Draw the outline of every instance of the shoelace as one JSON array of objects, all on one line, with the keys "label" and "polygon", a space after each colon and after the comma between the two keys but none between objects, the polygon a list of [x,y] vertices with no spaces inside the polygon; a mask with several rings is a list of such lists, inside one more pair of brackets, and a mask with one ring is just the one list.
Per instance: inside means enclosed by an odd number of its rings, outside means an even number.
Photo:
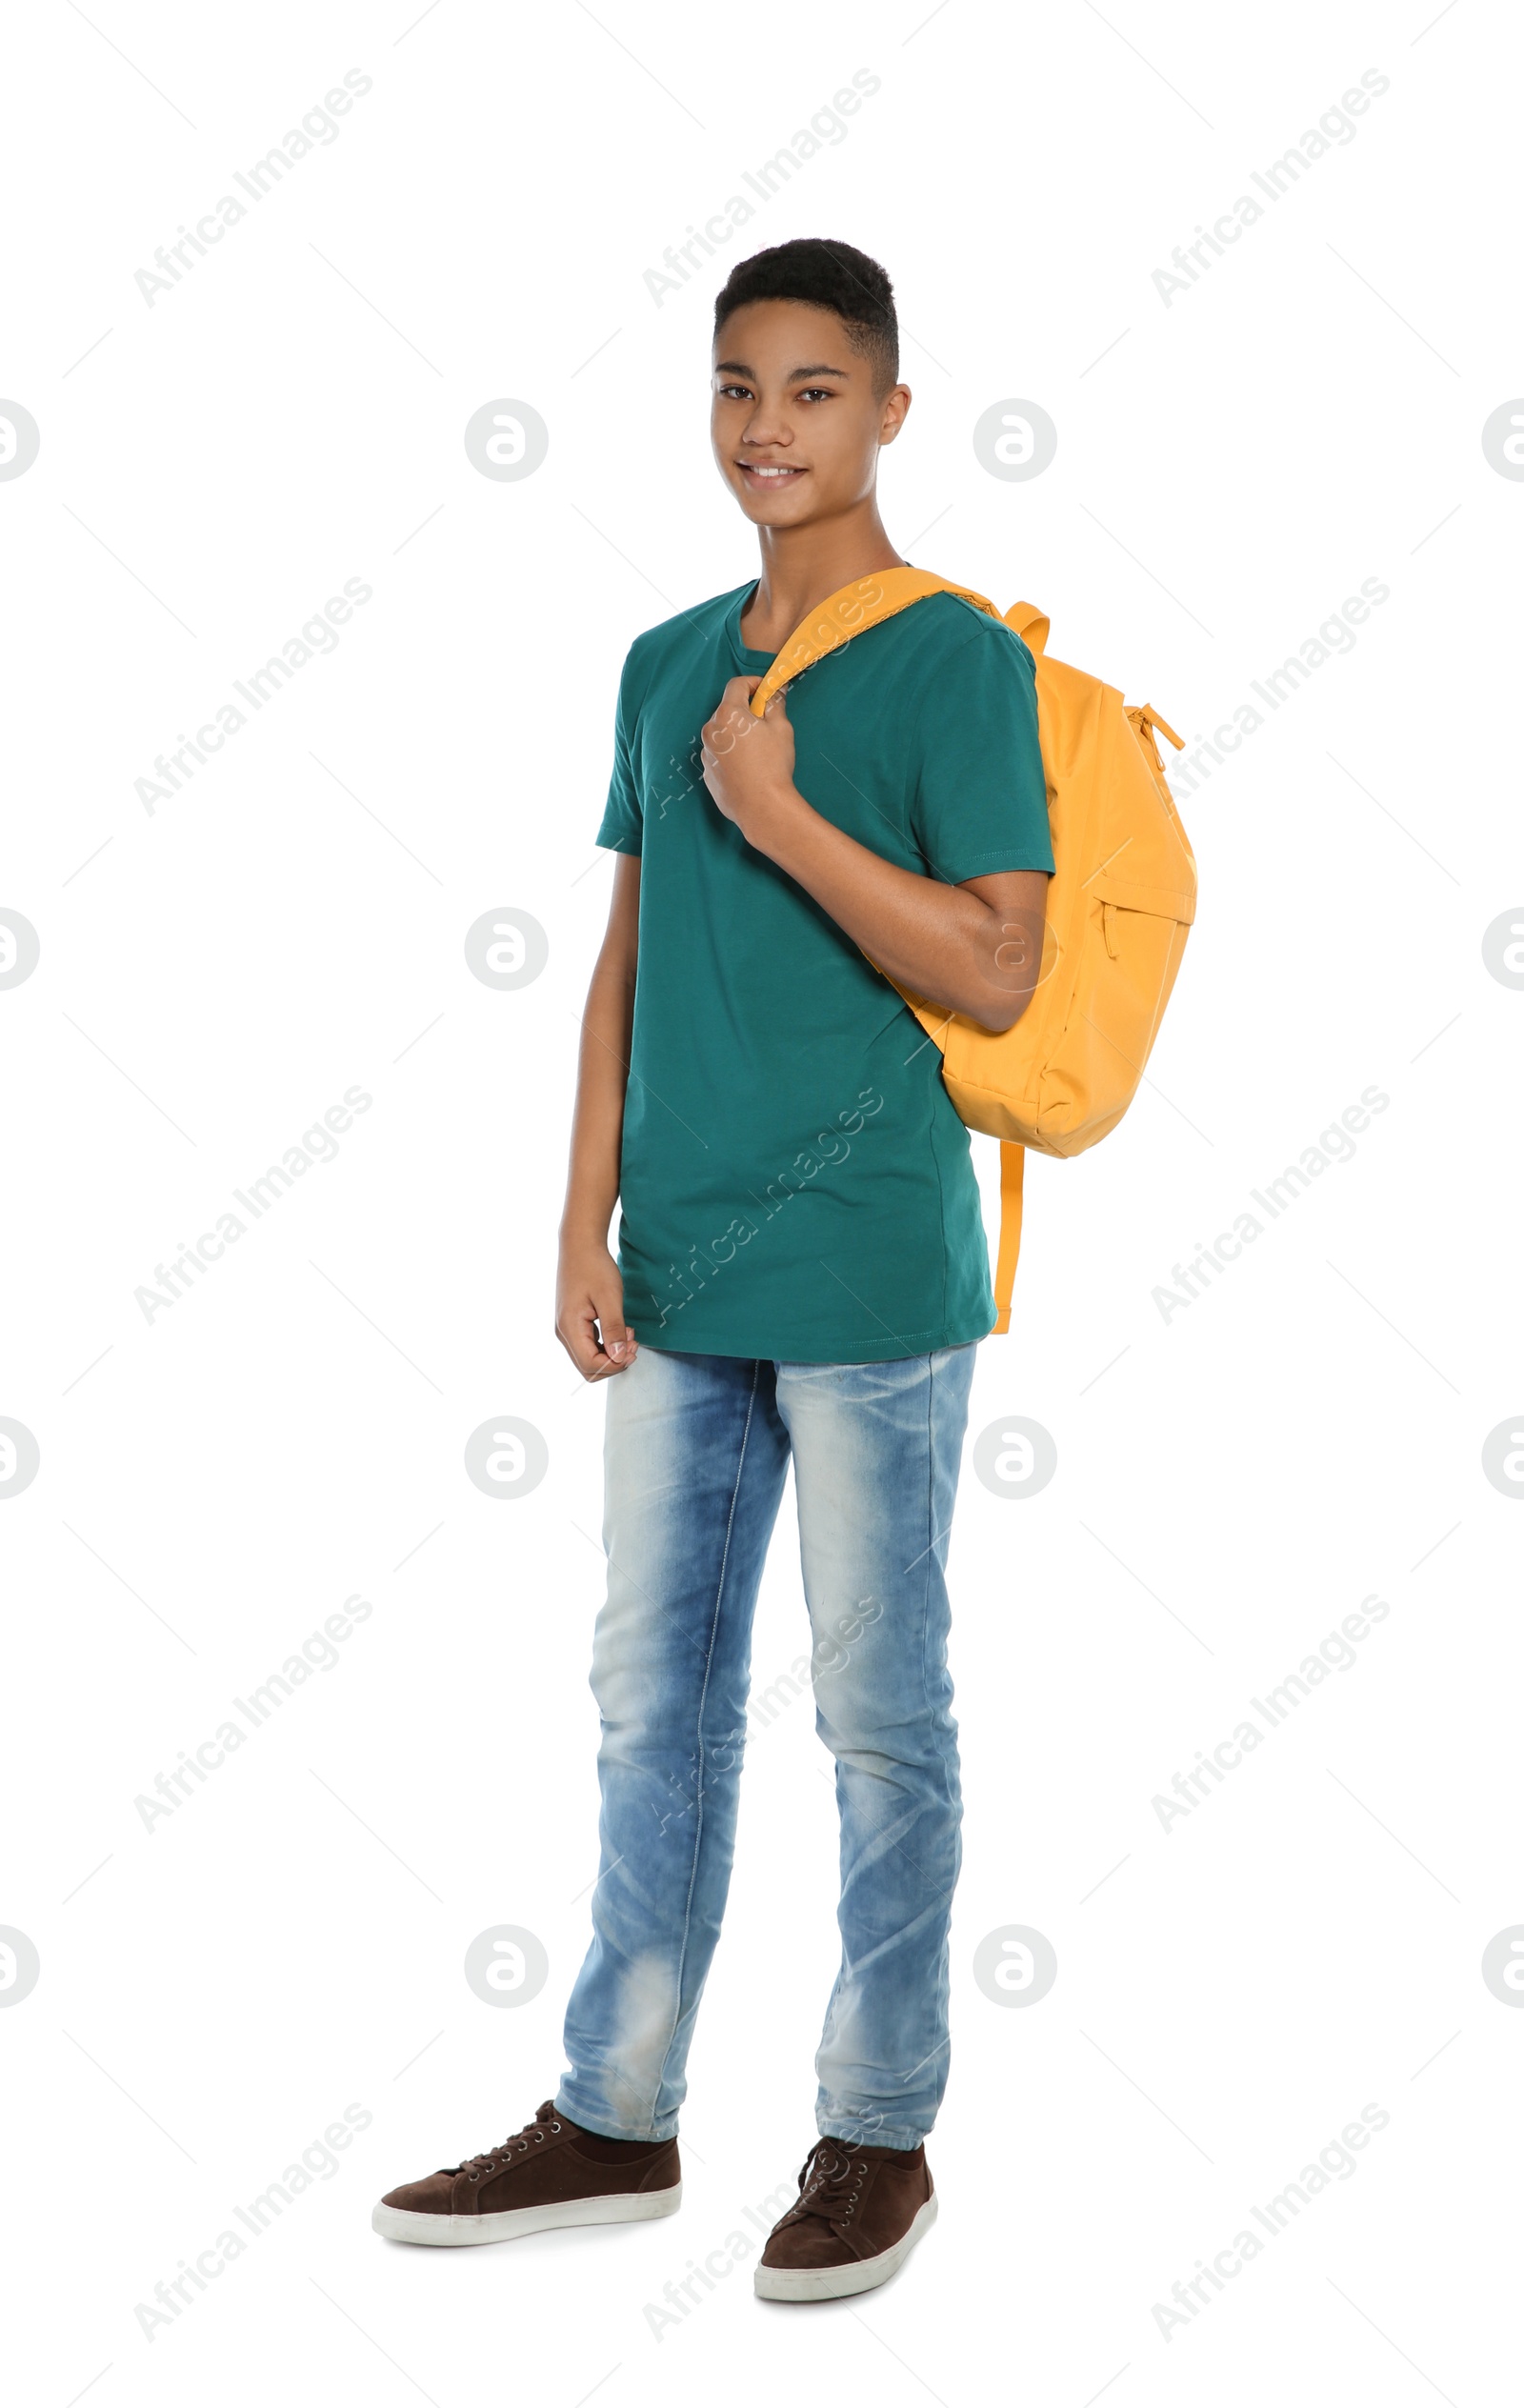
[{"label": "shoelace", "polygon": [[814,2215],[832,2223],[850,2221],[853,2216],[868,2162],[840,2153],[839,2145],[824,2138],[816,2143],[800,2170],[801,2196],[790,2212],[791,2218]]},{"label": "shoelace", "polygon": [[543,2142],[550,2133],[559,2132],[563,2127],[553,2114],[553,2102],[545,2101],[535,2117],[493,2150],[479,2154],[464,2161],[455,2171],[466,2173],[472,2181],[478,2180],[503,2164],[516,2152],[527,2152],[532,2145]]}]

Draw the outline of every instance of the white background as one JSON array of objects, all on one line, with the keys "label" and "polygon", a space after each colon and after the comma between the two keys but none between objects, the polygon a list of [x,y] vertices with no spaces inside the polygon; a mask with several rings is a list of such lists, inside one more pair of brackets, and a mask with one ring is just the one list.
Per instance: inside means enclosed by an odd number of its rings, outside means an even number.
[{"label": "white background", "polygon": [[[1,488],[10,814],[0,902],[40,932],[38,969],[1,995],[10,1177],[1,1412],[35,1434],[41,1471],[4,1506],[6,1880],[0,1914],[40,1951],[41,1980],[0,2019],[7,2067],[8,2389],[27,2403],[363,2398],[775,2399],[789,2387],[939,2401],[1498,2400],[1516,2350],[1514,2202],[1524,2019],[1481,1980],[1483,1946],[1520,1918],[1515,1501],[1483,1477],[1483,1440],[1518,1408],[1514,1091],[1521,996],[1485,969],[1481,935],[1522,893],[1514,716],[1521,491],[1483,457],[1482,423],[1524,386],[1516,299],[1517,20],[1483,0],[1264,9],[906,0],[770,16],[681,6],[190,9],[95,3],[29,10],[9,36],[4,390],[42,429],[36,465]],[[1361,632],[1184,805],[1203,905],[1147,1084],[1119,1133],[1078,1162],[1033,1161],[1013,1335],[981,1349],[970,1433],[1018,1413],[1053,1434],[1058,1475],[1025,1502],[965,1481],[951,1566],[967,1815],[937,2229],[890,2289],[801,2316],[752,2299],[748,2262],[659,2336],[645,2310],[794,2172],[812,2137],[812,2052],[835,1958],[833,1802],[803,1700],[752,1741],[732,1907],[692,2058],[680,2219],[471,2252],[404,2252],[368,2229],[380,2191],[499,2139],[553,2089],[594,1864],[600,1396],[583,1392],[551,1334],[551,1282],[577,1021],[611,873],[594,852],[619,661],[640,629],[752,573],[753,554],[706,451],[708,311],[723,258],[657,305],[642,278],[863,68],[882,86],[729,249],[821,232],[869,249],[895,278],[914,408],[881,478],[891,536],[958,581],[1049,611],[1054,649],[1206,733],[1369,577],[1392,590]],[[373,589],[341,638],[151,816],[133,785],[352,576]],[[355,1084],[371,1110],[189,1294],[147,1322],[133,1293]],[[150,1832],[133,1803],[356,1591],[374,1608],[323,1673]],[[1390,1107],[1205,1295],[1165,1320],[1152,1294],[1371,1085]],[[353,67],[374,86],[312,154],[150,308],[133,279]],[[1261,1748],[1166,1832],[1152,1802],[1373,1592],[1391,1614]],[[1166,308],[1153,274],[1373,68],[1391,88],[1227,255]],[[1286,2233],[1166,2338],[1153,2311],[1372,2101],[1391,2121]],[[271,2230],[148,2339],[134,2314],[353,2101],[371,2122]],[[463,1980],[467,1944],[500,1922],[534,1932],[551,1968],[537,1998],[496,2012]],[[493,397],[531,403],[551,431],[537,473],[497,484],[466,458],[466,420]],[[974,1985],[974,1947],[1005,1924],[1041,1930],[1060,1969],[1046,1999],[1014,2013]],[[470,1485],[466,1437],[506,1413],[545,1434],[550,1475],[518,1501]],[[986,474],[971,429],[1012,395],[1051,412],[1057,458],[1030,484]],[[470,974],[465,930],[503,907],[543,923],[550,967],[508,994]],[[755,1636],[762,1683],[808,1645],[791,1532],[781,1525]]]}]

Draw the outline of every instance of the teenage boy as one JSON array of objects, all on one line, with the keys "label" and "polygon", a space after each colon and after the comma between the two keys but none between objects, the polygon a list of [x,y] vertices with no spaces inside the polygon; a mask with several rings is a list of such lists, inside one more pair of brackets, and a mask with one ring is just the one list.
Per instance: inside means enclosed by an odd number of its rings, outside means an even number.
[{"label": "teenage boy", "polygon": [[[1013,1025],[1034,985],[1052,859],[1032,657],[1012,631],[952,595],[935,594],[860,634],[752,716],[747,705],[776,652],[811,611],[848,584],[902,564],[878,517],[875,468],[908,413],[889,277],[848,244],[801,239],[740,263],[716,302],[712,438],[721,475],[760,537],[760,577],[649,631],[632,647],[621,682],[612,782],[597,841],[616,853],[611,919],[587,999],[560,1258],[556,1332],[586,1379],[608,1382],[605,1534],[610,1575],[591,1675],[602,1719],[600,1855],[592,1942],[565,2018],[569,2071],[553,2101],[499,2148],[387,2195],[375,2228],[401,2239],[457,2242],[670,2213],[681,2198],[676,2136],[688,2051],[732,1873],[754,1601],[789,1461],[793,1463],[819,1735],[834,1756],[841,1832],[840,1965],[817,2057],[816,2141],[755,2273],[762,2297],[806,2300],[867,2291],[895,2271],[937,2211],[924,2149],[948,2075],[948,1934],[962,1816],[943,1574],[976,1345],[995,1317],[969,1136],[941,1084],[939,1056],[889,979],[993,1030]],[[621,1207],[617,1266],[607,1247],[614,1203]]]}]

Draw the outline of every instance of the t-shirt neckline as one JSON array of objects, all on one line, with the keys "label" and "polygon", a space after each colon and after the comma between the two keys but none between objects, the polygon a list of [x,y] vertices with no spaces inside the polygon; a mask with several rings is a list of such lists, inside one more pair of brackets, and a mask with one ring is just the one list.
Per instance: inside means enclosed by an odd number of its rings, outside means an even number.
[{"label": "t-shirt neckline", "polygon": [[755,595],[759,580],[754,580],[740,591],[731,608],[726,624],[727,635],[732,648],[746,673],[766,674],[772,665],[776,653],[760,652],[747,646],[740,634],[740,620]]}]

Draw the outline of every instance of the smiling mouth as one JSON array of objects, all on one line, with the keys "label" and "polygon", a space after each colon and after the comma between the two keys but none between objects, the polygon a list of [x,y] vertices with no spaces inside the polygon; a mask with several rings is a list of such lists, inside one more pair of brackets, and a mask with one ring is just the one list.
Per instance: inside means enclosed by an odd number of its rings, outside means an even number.
[{"label": "smiling mouth", "polygon": [[782,466],[755,464],[743,461],[736,464],[743,474],[772,486],[779,486],[807,472],[804,469]]}]

